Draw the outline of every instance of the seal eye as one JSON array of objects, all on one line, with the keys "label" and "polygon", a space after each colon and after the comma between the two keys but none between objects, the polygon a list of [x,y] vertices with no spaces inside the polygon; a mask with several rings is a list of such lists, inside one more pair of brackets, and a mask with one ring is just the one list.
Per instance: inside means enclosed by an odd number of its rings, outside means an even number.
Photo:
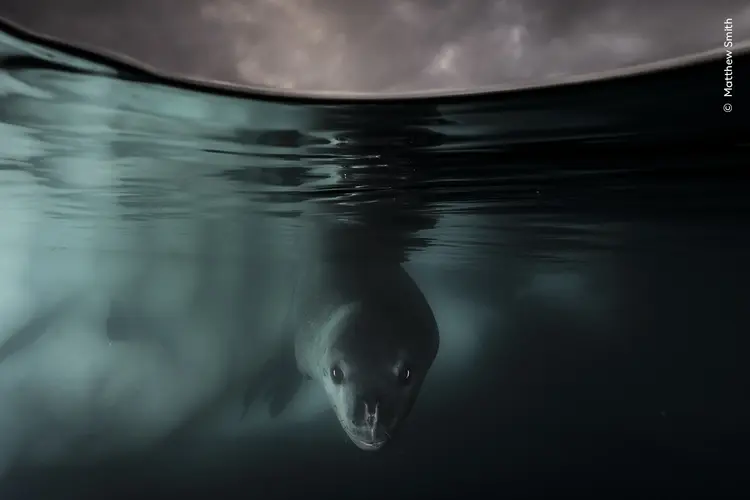
[{"label": "seal eye", "polygon": [[344,375],[342,370],[341,369],[338,365],[334,365],[331,369],[330,373],[331,377],[332,380],[334,384],[338,385],[342,383],[344,379]]},{"label": "seal eye", "polygon": [[399,372],[398,377],[399,383],[404,386],[409,384],[411,380],[411,372],[409,368],[407,367],[403,367]]}]

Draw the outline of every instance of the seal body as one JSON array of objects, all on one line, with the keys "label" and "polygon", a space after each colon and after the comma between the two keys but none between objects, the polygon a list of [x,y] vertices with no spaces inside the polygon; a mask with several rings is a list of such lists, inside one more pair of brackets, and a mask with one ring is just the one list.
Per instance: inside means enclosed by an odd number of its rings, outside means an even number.
[{"label": "seal body", "polygon": [[260,395],[264,394],[272,417],[279,415],[293,399],[305,378],[321,385],[344,431],[360,449],[378,450],[395,435],[410,412],[439,349],[439,333],[433,312],[421,290],[402,265],[403,253],[364,226],[342,224],[333,226],[313,224],[299,248],[307,251],[301,252],[291,298],[279,337],[289,339],[278,353],[269,360],[259,376],[254,378],[246,389],[243,414]]}]

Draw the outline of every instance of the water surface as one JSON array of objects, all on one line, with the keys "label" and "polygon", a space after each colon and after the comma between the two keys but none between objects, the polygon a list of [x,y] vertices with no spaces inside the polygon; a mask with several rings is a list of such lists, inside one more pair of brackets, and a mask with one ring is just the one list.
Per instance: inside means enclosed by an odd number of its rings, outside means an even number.
[{"label": "water surface", "polygon": [[[691,491],[704,486],[716,494],[735,485],[748,443],[748,265],[750,208],[746,164],[749,130],[738,99],[732,115],[721,112],[723,61],[717,59],[647,75],[558,88],[439,99],[346,102],[255,96],[177,85],[79,51],[43,44],[10,29],[0,36],[0,428],[3,498],[80,498],[151,492],[267,498],[308,496],[405,497],[424,493],[438,498],[493,491],[501,495],[663,489]],[[316,243],[315,220],[351,226],[338,258],[356,259],[362,266],[385,255],[403,261],[430,301],[441,329],[441,351],[400,439],[380,453],[363,453],[348,442],[319,392],[307,387],[282,417],[269,420],[259,407],[241,422],[238,401],[221,395],[248,375],[248,359],[274,341],[270,331],[288,303],[295,266]],[[745,55],[735,58],[737,80],[748,73]]]}]

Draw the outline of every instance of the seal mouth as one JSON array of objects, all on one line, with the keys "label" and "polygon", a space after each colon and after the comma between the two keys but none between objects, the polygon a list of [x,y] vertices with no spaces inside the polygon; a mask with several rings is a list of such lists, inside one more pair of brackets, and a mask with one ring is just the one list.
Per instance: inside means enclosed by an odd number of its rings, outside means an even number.
[{"label": "seal mouth", "polygon": [[345,429],[347,435],[352,442],[360,449],[366,451],[375,451],[380,449],[387,443],[387,439],[379,438],[381,439],[375,438],[369,439],[359,435],[348,429]]},{"label": "seal mouth", "polygon": [[380,449],[386,444],[386,440],[372,441],[368,441],[360,439],[350,435],[350,438],[357,447],[365,451],[375,451]]}]

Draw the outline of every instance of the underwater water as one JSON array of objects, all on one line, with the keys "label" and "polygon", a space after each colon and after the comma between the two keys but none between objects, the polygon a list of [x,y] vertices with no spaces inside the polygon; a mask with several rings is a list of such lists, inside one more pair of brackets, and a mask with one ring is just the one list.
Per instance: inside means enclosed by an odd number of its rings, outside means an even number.
[{"label": "underwater water", "polygon": [[[750,440],[749,342],[750,206],[747,157],[750,129],[738,95],[733,114],[722,112],[723,59],[626,78],[519,92],[426,99],[376,101],[312,100],[234,93],[181,85],[61,45],[47,44],[9,28],[0,37],[0,381],[0,494],[4,498],[100,498],[154,493],[201,497],[292,498],[315,495],[400,498],[424,493],[438,499],[477,494],[562,496],[573,492],[736,491]],[[359,450],[345,435],[320,384],[306,381],[278,417],[270,417],[265,400],[253,401],[242,418],[245,386],[264,377],[263,365],[283,339],[280,328],[294,299],[298,273],[322,249],[333,249],[330,258],[361,270],[383,262],[406,269],[430,304],[440,334],[440,347],[411,413],[390,444],[375,453]],[[738,81],[750,68],[745,54],[734,58]],[[400,298],[405,292],[394,284],[385,294]]]}]

